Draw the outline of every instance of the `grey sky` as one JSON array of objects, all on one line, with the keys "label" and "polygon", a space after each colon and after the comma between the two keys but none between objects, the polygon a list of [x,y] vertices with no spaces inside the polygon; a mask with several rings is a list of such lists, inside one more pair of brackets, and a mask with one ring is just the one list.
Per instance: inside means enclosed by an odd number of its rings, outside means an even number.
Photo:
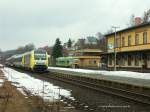
[{"label": "grey sky", "polygon": [[58,37],[64,42],[68,40],[68,38],[76,39],[79,38],[83,38],[90,35],[94,35],[98,32],[106,32],[113,25],[117,25],[124,28],[129,20],[129,18],[133,13],[137,16],[142,16],[143,12],[149,8],[150,4],[150,0],[0,0],[0,49],[4,50],[17,48],[18,46],[22,46],[29,43],[34,43],[38,47],[42,46],[49,45],[49,46],[54,44],[56,38]]}]

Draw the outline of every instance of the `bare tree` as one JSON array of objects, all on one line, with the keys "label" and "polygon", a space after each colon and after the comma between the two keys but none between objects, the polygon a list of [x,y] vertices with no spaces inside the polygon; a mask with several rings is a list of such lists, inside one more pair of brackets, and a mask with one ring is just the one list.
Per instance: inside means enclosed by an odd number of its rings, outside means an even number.
[{"label": "bare tree", "polygon": [[128,28],[129,27],[135,26],[135,15],[133,13],[130,17],[129,22],[126,24]]},{"label": "bare tree", "polygon": [[105,37],[104,36],[101,32],[100,33],[99,31],[96,35],[99,40],[100,40]]},{"label": "bare tree", "polygon": [[109,34],[113,33],[113,29],[111,28],[107,30],[104,34],[107,35],[105,34]]},{"label": "bare tree", "polygon": [[142,19],[143,23],[148,23],[150,20],[150,9],[146,11],[145,11]]},{"label": "bare tree", "polygon": [[[100,49],[103,51],[106,51],[107,47],[107,42],[105,36],[101,33],[99,32],[95,35],[97,35],[98,41],[97,45],[99,48]],[[112,32],[113,31],[109,32],[112,33]]]},{"label": "bare tree", "polygon": [[135,15],[133,13],[130,18],[130,22],[129,25],[130,27],[135,26]]},{"label": "bare tree", "polygon": [[25,51],[30,51],[35,49],[35,48],[34,44],[30,43],[31,44],[28,44],[24,47]]},{"label": "bare tree", "polygon": [[1,48],[0,50],[0,54],[2,52]]},{"label": "bare tree", "polygon": [[78,50],[79,49],[84,49],[85,47],[85,39],[83,38],[82,38],[78,39],[78,40],[75,44],[74,46],[76,46]]}]

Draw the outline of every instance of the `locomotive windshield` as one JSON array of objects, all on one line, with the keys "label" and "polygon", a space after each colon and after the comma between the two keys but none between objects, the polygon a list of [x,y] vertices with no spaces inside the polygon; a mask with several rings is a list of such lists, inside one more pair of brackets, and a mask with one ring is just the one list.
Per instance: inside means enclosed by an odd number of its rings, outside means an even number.
[{"label": "locomotive windshield", "polygon": [[34,58],[35,56],[35,60],[46,60],[46,54],[35,54]]},{"label": "locomotive windshield", "polygon": [[35,53],[34,56],[35,60],[46,60],[46,51],[42,50],[38,50],[33,53]]}]

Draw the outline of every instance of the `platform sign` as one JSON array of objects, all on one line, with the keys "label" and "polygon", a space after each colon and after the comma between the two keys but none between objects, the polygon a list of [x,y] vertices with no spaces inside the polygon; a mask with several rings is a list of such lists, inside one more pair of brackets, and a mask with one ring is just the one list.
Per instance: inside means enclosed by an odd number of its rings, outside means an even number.
[{"label": "platform sign", "polygon": [[114,47],[112,44],[108,44],[108,49],[112,50]]}]

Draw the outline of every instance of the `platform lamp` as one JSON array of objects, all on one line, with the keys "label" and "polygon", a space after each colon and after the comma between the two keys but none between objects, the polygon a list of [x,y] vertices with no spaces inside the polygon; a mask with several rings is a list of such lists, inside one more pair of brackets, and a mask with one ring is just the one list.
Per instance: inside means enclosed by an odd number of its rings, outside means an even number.
[{"label": "platform lamp", "polygon": [[116,44],[117,32],[117,28],[121,28],[117,26],[111,26],[113,27],[111,28],[115,30],[114,43],[114,71],[116,71],[116,58],[117,54],[116,49]]}]

